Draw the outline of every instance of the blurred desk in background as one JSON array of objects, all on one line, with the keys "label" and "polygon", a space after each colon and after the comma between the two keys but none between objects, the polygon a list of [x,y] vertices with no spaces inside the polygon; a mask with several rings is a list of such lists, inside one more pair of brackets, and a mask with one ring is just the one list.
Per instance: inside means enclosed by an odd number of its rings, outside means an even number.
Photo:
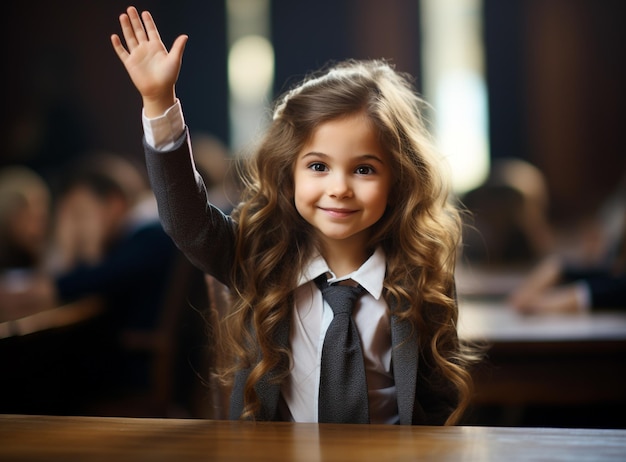
[{"label": "blurred desk in background", "polygon": [[470,266],[462,264],[458,264],[455,269],[455,279],[457,292],[461,298],[466,297],[474,299],[494,298],[495,299],[504,299],[525,280],[528,274],[529,268],[504,268],[496,267],[492,268],[477,266]]},{"label": "blurred desk in background", "polygon": [[62,414],[75,411],[85,395],[92,394],[104,381],[102,376],[94,377],[91,371],[103,364],[103,353],[107,343],[112,341],[105,338],[101,327],[106,311],[103,299],[90,297],[52,308],[43,306],[39,309],[33,307],[23,316],[5,314],[0,323],[0,362],[3,367],[3,375],[0,384],[0,412],[23,413]]},{"label": "blurred desk in background", "polygon": [[102,313],[104,309],[104,303],[102,299],[98,297],[90,297],[56,307],[44,309],[25,316],[14,319],[3,320],[0,323],[0,339],[17,336],[22,336],[57,328],[70,327],[92,319],[96,317]]},{"label": "blurred desk in background", "polygon": [[[498,406],[508,410],[508,416],[502,424],[520,425],[525,410],[534,406],[549,406],[553,409],[596,408],[596,414],[601,413],[600,407],[626,406],[626,311],[599,311],[583,315],[551,315],[533,316],[521,315],[501,302],[475,299],[461,300],[459,307],[459,332],[462,339],[485,342],[489,345],[485,361],[475,369],[475,406]],[[617,410],[606,420],[585,420],[585,416],[579,415],[580,424],[564,420],[563,425],[574,426],[604,425],[611,426],[626,426],[626,417]],[[535,422],[541,425],[558,425],[557,416],[544,414],[546,420]]]},{"label": "blurred desk in background", "polygon": [[551,343],[560,344],[564,348],[570,347],[572,342],[591,342],[600,343],[616,341],[626,343],[626,310],[597,311],[586,314],[524,315],[517,312],[503,302],[490,300],[473,299],[461,300],[459,306],[459,332],[462,338],[477,340],[484,340],[498,344],[511,343],[521,346],[536,343]]}]

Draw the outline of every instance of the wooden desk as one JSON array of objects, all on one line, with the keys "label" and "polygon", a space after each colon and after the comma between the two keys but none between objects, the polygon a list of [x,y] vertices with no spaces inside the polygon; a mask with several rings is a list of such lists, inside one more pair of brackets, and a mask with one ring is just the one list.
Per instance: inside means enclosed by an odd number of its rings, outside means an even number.
[{"label": "wooden desk", "polygon": [[[532,406],[557,406],[563,409],[574,406],[609,406],[618,405],[626,409],[626,311],[596,312],[586,315],[525,316],[498,302],[467,300],[460,303],[459,331],[461,338],[486,341],[490,346],[484,363],[474,373],[476,391],[475,404],[479,406],[503,406],[517,409],[517,417],[513,420],[496,422],[500,424],[520,425],[520,410]],[[611,419],[626,423],[626,417],[617,415],[622,411],[614,409]],[[546,419],[555,417],[545,413]]]},{"label": "wooden desk", "polygon": [[626,453],[626,430],[552,429],[473,427],[419,427],[367,425],[269,423],[199,420],[29,416],[0,415],[0,461],[88,461],[92,462],[159,461],[333,461],[350,462],[408,460],[467,461],[526,461],[539,460],[562,461],[623,461]]}]

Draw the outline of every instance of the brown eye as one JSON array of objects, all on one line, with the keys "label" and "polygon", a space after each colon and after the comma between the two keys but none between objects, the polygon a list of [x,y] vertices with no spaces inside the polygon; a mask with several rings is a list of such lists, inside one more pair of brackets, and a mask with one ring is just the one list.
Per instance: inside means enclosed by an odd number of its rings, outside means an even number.
[{"label": "brown eye", "polygon": [[319,162],[316,162],[309,164],[308,168],[316,172],[323,172],[327,170],[325,164]]},{"label": "brown eye", "polygon": [[375,173],[375,170],[370,166],[359,166],[354,172],[360,175],[369,175]]}]

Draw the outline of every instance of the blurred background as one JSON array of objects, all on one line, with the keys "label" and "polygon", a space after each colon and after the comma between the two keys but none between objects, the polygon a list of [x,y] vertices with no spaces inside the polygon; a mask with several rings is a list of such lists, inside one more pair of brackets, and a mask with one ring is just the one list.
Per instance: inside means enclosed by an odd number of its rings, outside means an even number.
[{"label": "blurred background", "polygon": [[[600,229],[598,214],[616,197],[623,197],[622,185],[626,175],[625,136],[626,29],[622,25],[626,4],[621,0],[318,0],[314,2],[299,0],[137,0],[135,7],[152,11],[166,47],[182,32],[190,36],[177,89],[193,141],[209,140],[207,151],[222,160],[244,156],[267,119],[269,101],[310,72],[332,60],[348,58],[385,58],[415,77],[415,85],[432,107],[427,115],[441,152],[449,161],[456,194],[472,211],[460,287],[469,291],[476,287],[477,267],[502,275],[501,268],[528,271],[544,257],[556,251],[564,255],[604,252],[607,238]],[[40,175],[49,191],[50,229],[58,222],[59,203],[73,168],[94,152],[114,153],[129,161],[144,177],[140,98],[111,47],[109,35],[119,32],[118,17],[129,2],[65,0],[62,4],[41,0],[11,1],[3,7],[2,24],[4,97],[2,106],[0,167],[23,166]],[[0,339],[0,361],[12,363],[25,378],[10,385],[2,378],[4,401],[2,412],[81,412],[133,414],[132,408],[116,396],[98,395],[98,406],[67,405],[67,379],[55,375],[53,388],[42,373],[26,373],[45,360],[34,355],[42,346],[62,343],[57,335],[46,332],[35,348],[25,335],[7,335]],[[184,293],[182,300],[198,308],[185,316],[175,315],[180,328],[172,335],[181,359],[167,359],[170,368],[185,370],[166,399],[161,389],[159,415],[206,416],[204,408],[211,399],[203,395],[208,377],[202,370],[207,300],[204,281],[175,289]],[[498,249],[505,212],[516,208],[517,195],[530,196],[538,208],[516,223],[517,238]],[[477,423],[550,424],[549,418],[524,419],[519,406],[498,416],[477,413]],[[155,353],[154,340],[126,336],[128,325],[124,325],[125,350]],[[24,383],[57,390],[31,407],[25,404],[35,392]],[[618,376],[624,377],[624,340],[620,338],[617,357],[609,364]],[[92,336],[81,333],[54,356],[66,355]],[[498,280],[496,292],[503,297],[511,290],[511,282]],[[626,391],[612,393],[609,404],[624,404]],[[207,183],[219,186],[223,178],[210,178],[214,163],[207,165]],[[577,424],[565,415],[554,424]],[[618,202],[616,215],[623,216],[623,202]],[[178,260],[174,255],[167,265],[170,271]],[[613,420],[604,425],[624,425],[624,420]],[[117,407],[101,404],[115,397]],[[15,318],[7,307],[4,320]],[[604,424],[585,420],[581,424]],[[502,186],[516,190],[504,193]]]},{"label": "blurred background", "polygon": [[[618,0],[546,0],[427,2],[400,0],[381,2],[372,0],[268,1],[229,2],[243,5],[240,12],[227,13],[227,1],[136,1],[137,7],[152,10],[167,46],[182,32],[191,35],[178,87],[190,130],[211,132],[229,146],[235,135],[229,121],[231,102],[228,77],[229,46],[246,34],[263,37],[271,43],[274,61],[271,88],[272,95],[332,59],[384,57],[394,61],[399,69],[415,75],[418,89],[425,90],[424,48],[421,3],[457,4],[456,13],[477,24],[482,57],[474,60],[486,85],[488,152],[491,159],[514,157],[529,160],[546,174],[553,218],[568,220],[594,209],[620,180],[626,161],[622,133],[626,64],[622,58],[626,34],[620,20],[626,7]],[[1,162],[25,162],[47,171],[93,147],[138,156],[141,151],[140,100],[111,47],[108,37],[119,29],[117,18],[129,3],[115,1],[89,2],[67,1],[61,6],[37,0],[25,2],[8,2],[1,19],[5,51],[4,66],[5,98],[2,108],[4,149]],[[246,14],[258,12],[252,24]],[[428,100],[435,104],[434,88]],[[228,28],[229,20],[241,29]]]}]

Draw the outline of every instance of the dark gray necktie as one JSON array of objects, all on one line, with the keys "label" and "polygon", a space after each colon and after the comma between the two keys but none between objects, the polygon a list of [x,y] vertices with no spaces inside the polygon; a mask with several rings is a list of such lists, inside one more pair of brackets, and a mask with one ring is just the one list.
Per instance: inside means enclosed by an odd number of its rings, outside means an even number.
[{"label": "dark gray necktie", "polygon": [[358,332],[351,315],[355,303],[365,290],[361,286],[329,285],[324,274],[315,280],[322,293],[323,298],[327,301],[335,314],[329,326],[324,339],[321,361],[318,416],[318,422],[345,423],[369,423],[368,395],[363,356]]}]

